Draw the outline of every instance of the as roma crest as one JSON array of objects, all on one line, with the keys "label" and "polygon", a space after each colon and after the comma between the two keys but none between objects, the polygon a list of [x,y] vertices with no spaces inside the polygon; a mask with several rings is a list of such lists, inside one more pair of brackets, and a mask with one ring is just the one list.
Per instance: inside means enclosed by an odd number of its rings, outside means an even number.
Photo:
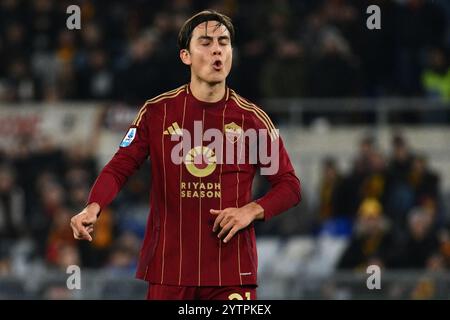
[{"label": "as roma crest", "polygon": [[242,128],[235,123],[236,122],[230,122],[232,123],[225,124],[224,128],[226,139],[232,143],[234,143],[241,137],[242,133]]}]

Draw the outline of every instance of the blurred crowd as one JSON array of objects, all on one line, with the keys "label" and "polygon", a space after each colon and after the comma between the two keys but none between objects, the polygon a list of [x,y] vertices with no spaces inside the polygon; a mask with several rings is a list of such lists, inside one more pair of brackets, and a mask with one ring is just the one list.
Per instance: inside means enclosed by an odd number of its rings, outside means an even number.
[{"label": "blurred crowd", "polygon": [[51,143],[49,138],[41,137],[24,137],[22,143],[9,150],[0,150],[0,275],[9,274],[22,274],[33,265],[62,271],[69,265],[81,265],[92,268],[104,267],[108,272],[134,272],[135,262],[143,235],[148,213],[149,167],[145,165],[140,172],[130,179],[112,206],[104,209],[96,226],[96,233],[92,243],[81,242],[74,239],[70,226],[70,218],[85,206],[90,189],[100,169],[96,159],[89,153],[79,148],[63,149]]},{"label": "blurred crowd", "polygon": [[[261,2],[232,0],[212,1],[173,0],[169,1],[69,0],[3,0],[0,4],[0,102],[80,100],[111,100],[139,104],[150,97],[178,86],[188,80],[188,70],[179,60],[176,40],[178,31],[187,17],[204,8],[212,8],[229,15],[233,19],[237,32],[234,48],[234,68],[229,83],[250,99],[289,97],[334,97],[427,96],[434,99],[446,101],[450,100],[449,37],[450,6],[448,1],[406,0],[333,0],[321,1],[274,0]],[[67,6],[77,3],[81,9],[81,30],[68,30],[66,26]],[[370,30],[366,27],[367,7],[376,3],[381,9],[381,30]]]},{"label": "blurred crowd", "polygon": [[[439,175],[430,168],[426,155],[411,149],[405,137],[399,132],[393,135],[390,152],[386,154],[380,149],[374,136],[368,135],[361,139],[358,151],[350,170],[342,171],[334,157],[328,157],[323,160],[317,205],[311,205],[310,199],[305,198],[306,204],[269,222],[256,224],[258,236],[273,235],[282,238],[303,234],[315,237],[325,234],[349,239],[348,246],[337,265],[337,269],[364,270],[369,264],[377,264],[386,268],[417,269],[431,268],[441,270],[450,267],[450,227],[443,200]],[[70,218],[85,206],[90,188],[102,166],[92,154],[80,148],[62,149],[52,143],[48,137],[25,137],[13,149],[0,151],[0,274],[23,274],[33,265],[62,270],[73,264],[91,268],[100,268],[111,273],[134,273],[136,260],[144,234],[149,207],[150,172],[148,163],[131,177],[114,202],[102,211],[92,243],[74,240],[70,226]],[[259,197],[268,189],[268,182],[260,177],[255,182],[254,197]]]},{"label": "blurred crowd", "polygon": [[391,269],[422,269],[443,270],[450,267],[450,231],[443,202],[439,175],[431,170],[426,156],[411,149],[403,136],[399,132],[392,137],[390,155],[384,155],[371,135],[363,138],[360,143],[359,153],[354,161],[351,171],[345,174],[339,170],[338,163],[331,157],[324,160],[320,190],[320,200],[318,210],[316,232],[327,232],[337,235],[350,236],[349,244],[337,265],[338,269],[366,270],[368,265],[374,264]]}]

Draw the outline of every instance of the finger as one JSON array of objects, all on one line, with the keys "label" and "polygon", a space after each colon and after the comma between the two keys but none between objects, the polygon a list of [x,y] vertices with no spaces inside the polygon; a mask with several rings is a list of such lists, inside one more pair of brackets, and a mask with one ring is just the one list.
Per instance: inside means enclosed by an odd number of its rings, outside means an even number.
[{"label": "finger", "polygon": [[223,241],[225,243],[227,243],[240,229],[236,224],[230,231]]},{"label": "finger", "polygon": [[87,240],[91,241],[93,239],[90,236],[88,237],[82,234],[75,231],[73,233],[74,238],[78,240]]},{"label": "finger", "polygon": [[90,234],[94,231],[94,227],[92,226],[88,226],[86,229],[86,231]]},{"label": "finger", "polygon": [[212,214],[216,214],[216,215],[220,214],[222,210],[210,209],[210,213]]},{"label": "finger", "polygon": [[92,241],[92,238],[84,226],[80,225],[79,224],[77,229],[76,227],[79,237],[79,239],[84,239],[90,241]]},{"label": "finger", "polygon": [[73,233],[73,235],[75,239],[79,239],[79,233],[72,220],[70,223],[70,227],[71,226]]},{"label": "finger", "polygon": [[83,226],[76,220],[71,220],[70,225],[72,229],[74,238],[78,240],[81,240],[86,239],[90,241],[89,238],[92,239]]},{"label": "finger", "polygon": [[230,222],[230,221],[233,217],[230,215],[225,215],[221,222],[220,223],[220,227],[222,228]]},{"label": "finger", "polygon": [[219,225],[225,216],[225,215],[223,212],[219,214],[216,218],[214,222],[213,231],[214,232],[216,232],[218,229]]},{"label": "finger", "polygon": [[86,229],[84,229],[83,238],[89,241],[92,241],[92,237]]},{"label": "finger", "polygon": [[233,223],[231,220],[229,223],[224,226],[218,235],[218,238],[222,238],[231,228],[232,230],[233,224]]},{"label": "finger", "polygon": [[85,240],[92,241],[92,238],[86,230],[86,233],[79,233],[78,235],[74,234],[75,239],[80,240]]}]

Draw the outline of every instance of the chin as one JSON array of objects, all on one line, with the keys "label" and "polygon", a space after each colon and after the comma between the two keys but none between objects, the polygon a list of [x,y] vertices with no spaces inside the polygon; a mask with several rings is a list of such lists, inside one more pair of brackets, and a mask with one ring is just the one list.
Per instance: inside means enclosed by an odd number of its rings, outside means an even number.
[{"label": "chin", "polygon": [[211,78],[206,80],[206,82],[210,84],[210,85],[214,85],[219,84],[225,81],[226,79],[226,77],[211,77]]}]

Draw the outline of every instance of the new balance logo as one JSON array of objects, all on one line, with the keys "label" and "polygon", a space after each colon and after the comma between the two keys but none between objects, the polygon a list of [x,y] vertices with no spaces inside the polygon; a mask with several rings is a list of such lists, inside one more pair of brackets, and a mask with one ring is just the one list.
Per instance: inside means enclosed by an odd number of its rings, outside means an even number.
[{"label": "new balance logo", "polygon": [[181,135],[183,134],[182,130],[179,126],[177,122],[173,122],[172,125],[167,128],[168,129],[163,132],[164,135]]}]

